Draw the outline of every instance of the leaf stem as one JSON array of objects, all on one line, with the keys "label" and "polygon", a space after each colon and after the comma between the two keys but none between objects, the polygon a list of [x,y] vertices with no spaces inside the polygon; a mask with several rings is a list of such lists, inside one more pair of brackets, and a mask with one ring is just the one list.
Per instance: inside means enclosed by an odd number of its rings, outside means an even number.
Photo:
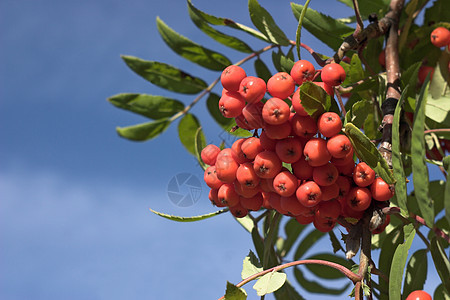
[{"label": "leaf stem", "polygon": [[[328,266],[333,268],[339,271],[352,281],[354,283],[358,282],[361,278],[356,274],[352,272],[352,271],[341,265],[336,263],[323,260],[308,259],[306,260],[300,260],[276,266],[272,268],[264,270],[248,277],[243,280],[236,285],[236,287],[240,287],[257,278],[271,272],[275,272],[280,271],[287,268],[299,265],[308,264],[314,264]],[[225,299],[223,295],[219,300]]]},{"label": "leaf stem", "polygon": [[296,33],[296,47],[299,61],[300,59],[301,61],[301,56],[300,52],[301,42],[300,43],[301,37],[301,32],[303,20],[310,2],[312,0],[307,0],[304,6],[303,7],[301,14],[299,18],[299,21]]}]

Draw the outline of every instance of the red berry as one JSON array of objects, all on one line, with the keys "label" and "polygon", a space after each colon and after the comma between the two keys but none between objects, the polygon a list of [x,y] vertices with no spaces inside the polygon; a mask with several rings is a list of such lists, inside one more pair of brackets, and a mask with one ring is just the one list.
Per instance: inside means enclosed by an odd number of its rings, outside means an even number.
[{"label": "red berry", "polygon": [[256,174],[253,168],[253,164],[251,162],[247,162],[240,165],[237,170],[236,174],[236,178],[238,182],[242,185],[244,185],[251,188],[255,188],[259,185],[260,179]]},{"label": "red berry", "polygon": [[435,46],[440,48],[441,47],[446,46],[450,44],[450,32],[447,28],[443,27],[436,27],[432,32],[430,36],[431,41]]},{"label": "red berry", "polygon": [[292,105],[296,113],[297,114],[301,116],[307,116],[309,115],[304,109],[303,105],[301,104],[300,93],[300,88],[298,88],[294,93],[291,100],[292,100]]},{"label": "red berry", "polygon": [[296,191],[298,183],[297,177],[288,171],[283,171],[278,174],[275,177],[273,181],[273,187],[276,193],[277,193],[281,196],[285,197],[289,197],[293,195]]},{"label": "red berry", "polygon": [[353,209],[354,210],[359,211],[363,211],[367,209],[370,205],[371,201],[371,195],[370,191],[366,188],[362,187],[355,187],[350,190],[348,195],[347,198],[347,205]]},{"label": "red berry", "polygon": [[249,103],[255,103],[263,99],[264,95],[266,92],[266,84],[262,78],[252,76],[248,76],[243,79],[240,83],[239,92],[244,99]]},{"label": "red berry", "polygon": [[331,155],[328,151],[326,145],[326,141],[320,138],[313,138],[308,141],[305,145],[303,152],[305,159],[311,166],[315,167],[323,165],[327,163],[331,159]]},{"label": "red berry", "polygon": [[291,123],[289,122],[284,122],[284,123],[276,125],[268,124],[267,122],[264,126],[264,129],[266,134],[270,139],[274,139],[277,140],[286,138],[290,135],[292,130]]},{"label": "red berry", "polygon": [[239,218],[245,217],[248,213],[248,210],[241,205],[239,201],[236,205],[232,206],[229,207],[230,211],[230,212],[234,217]]},{"label": "red berry", "polygon": [[346,74],[344,68],[340,65],[336,63],[331,63],[326,65],[322,68],[321,77],[323,82],[331,86],[337,86],[341,84],[345,80],[346,76]]},{"label": "red berry", "polygon": [[253,166],[256,173],[259,177],[264,178],[272,178],[276,176],[281,170],[282,166],[282,162],[278,157],[275,152],[269,151],[265,151],[261,152],[255,157]]},{"label": "red berry", "polygon": [[296,192],[296,196],[298,200],[303,206],[310,207],[315,206],[321,201],[322,197],[322,193],[320,188],[316,183],[312,181],[308,181],[299,186]]},{"label": "red berry", "polygon": [[386,183],[382,178],[378,177],[374,181],[371,185],[370,189],[372,194],[372,196],[375,200],[380,201],[386,201],[393,197],[394,193],[394,187]]},{"label": "red berry", "polygon": [[319,118],[317,124],[318,130],[323,136],[328,137],[332,137],[338,134],[342,129],[342,122],[339,116],[339,115],[334,112],[324,112]]},{"label": "red berry", "polygon": [[284,101],[282,99],[273,97],[271,98],[264,104],[262,112],[262,116],[265,122],[272,125],[278,125],[287,122],[289,118],[290,114],[290,109],[288,104]]},{"label": "red berry", "polygon": [[278,156],[283,162],[288,163],[293,163],[297,161],[301,158],[303,150],[302,144],[298,138],[289,138],[288,136],[288,138],[280,140],[277,141],[276,145],[275,150]]},{"label": "red berry", "polygon": [[245,103],[242,97],[239,93],[235,92],[225,92],[222,96],[219,101],[219,109],[223,116],[227,118],[233,118],[238,116],[242,113],[242,109],[245,107]]},{"label": "red berry", "polygon": [[299,160],[291,165],[293,173],[294,173],[296,177],[300,180],[312,180],[313,173],[313,169],[314,169],[304,158],[300,158]]},{"label": "red berry", "polygon": [[261,152],[265,149],[261,146],[260,139],[256,137],[250,137],[246,139],[245,140],[241,146],[242,151],[247,159],[253,160],[256,156],[256,155]]},{"label": "red berry", "polygon": [[216,168],[215,166],[211,166],[207,168],[204,173],[204,180],[207,185],[211,188],[218,189],[224,183],[218,179],[216,172]]},{"label": "red berry", "polygon": [[374,182],[375,178],[375,171],[371,168],[364,162],[359,162],[355,167],[353,173],[353,180],[355,184],[361,187],[365,187],[370,185]]},{"label": "red berry", "polygon": [[237,92],[239,89],[240,83],[246,76],[245,70],[240,67],[235,65],[230,65],[224,69],[221,75],[221,82],[223,87],[227,90],[233,92]]},{"label": "red berry", "polygon": [[239,203],[239,196],[236,192],[233,184],[226,183],[221,186],[218,191],[218,196],[219,202],[226,205],[227,206],[233,206]]},{"label": "red berry", "polygon": [[426,292],[422,290],[416,290],[409,294],[406,300],[432,300],[432,297]]},{"label": "red berry", "polygon": [[220,149],[220,148],[213,144],[208,144],[201,152],[201,157],[203,162],[208,165],[214,165],[216,160],[217,156],[221,150]]},{"label": "red berry", "polygon": [[282,99],[286,99],[294,92],[295,88],[295,83],[292,77],[288,73],[284,72],[279,72],[274,75],[268,80],[267,85],[267,90],[271,96]]},{"label": "red berry", "polygon": [[423,65],[419,68],[418,75],[418,81],[419,85],[422,85],[424,82],[428,74],[430,74],[430,80],[432,79],[435,69],[432,67],[424,65]]},{"label": "red berry", "polygon": [[215,165],[216,169],[216,173],[219,180],[226,183],[232,183],[236,178],[236,172],[239,166],[239,164],[234,160],[232,156],[224,156],[217,159]]},{"label": "red berry", "polygon": [[241,197],[240,198],[240,202],[241,206],[251,211],[257,211],[262,207],[263,203],[263,198],[261,193],[258,193],[254,196],[249,198]]},{"label": "red berry", "polygon": [[321,166],[315,167],[314,166],[313,173],[313,179],[318,185],[323,186],[327,186],[331,185],[336,182],[339,175],[337,168],[331,163],[327,163]]},{"label": "red berry", "polygon": [[339,135],[332,136],[327,142],[327,148],[331,155],[336,158],[343,158],[349,154],[353,149],[352,145],[350,141],[347,136],[342,134],[337,134]]},{"label": "red berry", "polygon": [[262,128],[264,125],[264,121],[262,116],[262,112],[264,104],[263,102],[255,102],[257,103],[252,103],[248,104],[243,108],[242,113],[242,114],[247,121],[248,125],[256,129],[257,128]]},{"label": "red berry", "polygon": [[314,136],[317,132],[317,124],[315,120],[310,116],[309,115],[305,116],[302,116],[296,113],[292,118],[290,122],[292,127],[292,130],[297,136],[308,139]]},{"label": "red berry", "polygon": [[295,63],[290,72],[291,77],[293,78],[295,82],[299,85],[306,81],[310,81],[314,78],[315,70],[313,64],[306,60],[300,60],[296,62]]}]

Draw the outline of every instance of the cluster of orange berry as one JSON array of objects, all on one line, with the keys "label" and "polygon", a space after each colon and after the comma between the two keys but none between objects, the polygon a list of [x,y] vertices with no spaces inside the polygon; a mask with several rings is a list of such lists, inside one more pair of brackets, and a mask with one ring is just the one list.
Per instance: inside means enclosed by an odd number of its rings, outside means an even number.
[{"label": "cluster of orange berry", "polygon": [[[231,213],[236,217],[244,217],[251,211],[257,211],[262,208],[275,210],[285,215],[293,217],[301,224],[313,223],[318,230],[328,232],[334,227],[340,216],[354,220],[359,220],[372,203],[372,199],[379,201],[388,201],[393,195],[393,191],[365,162],[355,163],[352,144],[347,136],[342,133],[342,121],[336,112],[325,112],[316,119],[312,118],[304,109],[300,97],[300,86],[306,81],[312,81],[317,73],[310,61],[299,60],[294,65],[290,73],[280,72],[274,75],[266,82],[260,78],[247,75],[241,67],[234,65],[227,67],[220,76],[223,90],[219,105],[219,109],[226,118],[235,118],[238,126],[244,129],[256,131],[253,137],[236,139],[231,148],[222,149],[210,143],[201,152],[202,161],[209,166],[204,173],[204,180],[210,188],[209,198],[213,204],[219,207],[229,207]],[[332,98],[334,94],[333,87],[341,84],[347,75],[340,64],[330,63],[320,70],[322,82],[312,82],[322,87]],[[272,97],[267,100],[263,99],[267,92]],[[388,221],[376,230],[383,230]],[[285,100],[290,99],[292,106]]]}]

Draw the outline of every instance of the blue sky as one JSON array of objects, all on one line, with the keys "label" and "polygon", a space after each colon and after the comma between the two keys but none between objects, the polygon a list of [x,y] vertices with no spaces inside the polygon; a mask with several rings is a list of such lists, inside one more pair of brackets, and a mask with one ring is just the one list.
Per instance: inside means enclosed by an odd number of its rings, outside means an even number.
[{"label": "blue sky", "polygon": [[[241,261],[252,247],[247,233],[227,214],[197,223],[184,224],[167,221],[150,213],[148,208],[179,215],[196,215],[214,211],[207,199],[207,188],[204,184],[200,201],[191,207],[181,208],[172,204],[167,197],[167,184],[176,174],[188,172],[202,179],[203,173],[178,140],[175,124],[154,141],[135,143],[119,138],[114,127],[136,124],[146,120],[138,116],[115,108],[106,101],[107,97],[124,92],[159,94],[179,99],[187,104],[193,98],[168,92],[151,85],[130,71],[120,58],[121,53],[172,64],[212,82],[218,74],[189,63],[172,52],[165,45],[156,31],[155,19],[158,15],[171,27],[195,41],[225,53],[233,61],[241,60],[242,54],[228,50],[207,38],[190,21],[184,1],[98,0],[61,1],[51,0],[0,1],[0,52],[3,58],[0,74],[0,136],[2,142],[0,172],[0,298],[8,300],[39,299],[215,299],[224,292],[226,281],[236,282],[240,281]],[[214,1],[198,0],[193,2],[199,8],[214,15],[232,18],[240,22],[250,25],[245,1]],[[279,25],[294,39],[296,26],[288,1],[260,0],[261,4],[271,12]],[[205,106],[200,103],[192,112],[206,117],[201,119],[209,142],[220,143],[219,129],[206,114]],[[340,18],[352,14],[342,5],[327,6],[329,0],[312,1],[312,7]],[[325,53],[329,50],[305,33],[305,41],[318,51]],[[249,39],[256,49],[264,44]]]}]

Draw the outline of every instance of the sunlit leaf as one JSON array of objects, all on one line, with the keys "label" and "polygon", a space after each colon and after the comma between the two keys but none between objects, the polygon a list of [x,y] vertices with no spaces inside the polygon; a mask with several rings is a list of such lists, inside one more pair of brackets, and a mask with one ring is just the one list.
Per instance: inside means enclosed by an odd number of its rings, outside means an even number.
[{"label": "sunlit leaf", "polygon": [[215,212],[203,215],[188,217],[184,217],[171,215],[155,211],[156,210],[150,209],[148,209],[152,212],[157,215],[170,220],[180,222],[193,222],[202,220],[210,218],[221,214],[229,211],[229,209],[227,208]]},{"label": "sunlit leaf", "polygon": [[122,93],[108,98],[108,101],[115,106],[122,109],[130,111],[134,113],[142,115],[151,119],[159,119],[169,117],[180,111],[184,109],[184,104],[177,100],[161,96],[144,94],[140,94]]},{"label": "sunlit leaf", "polygon": [[[331,17],[325,15],[315,10],[310,7],[308,7],[307,11],[306,11],[302,26],[318,39],[320,40],[331,48],[336,50],[342,43],[345,37],[353,33],[354,29],[348,26],[344,23],[337,20]],[[299,19],[303,6],[295,3],[291,3],[291,7],[295,17]]]},{"label": "sunlit leaf", "polygon": [[271,43],[278,44],[282,46],[287,46],[290,44],[289,40],[283,32],[278,26],[273,19],[269,12],[260,5],[257,0],[249,0],[248,3],[249,11],[251,20],[257,29],[264,34]]},{"label": "sunlit leaf", "polygon": [[165,42],[172,50],[181,56],[199,65],[212,70],[221,71],[231,64],[231,61],[223,55],[214,51],[208,49],[198,44],[197,44],[176,32],[168,26],[158,17],[157,20],[157,27],[160,34]]},{"label": "sunlit leaf", "polygon": [[241,279],[245,279],[249,277],[262,271],[263,271],[263,269],[261,264],[259,260],[254,253],[250,250],[249,254],[246,256],[243,262],[243,268],[241,272]]},{"label": "sunlit leaf", "polygon": [[431,253],[437,272],[443,283],[446,290],[450,292],[450,265],[449,260],[444,250],[435,236],[430,242],[430,247]]},{"label": "sunlit leaf", "polygon": [[204,81],[174,67],[170,65],[159,62],[143,60],[139,58],[130,56],[122,56],[122,58],[129,67],[136,73],[145,79],[158,86],[171,91],[186,94],[195,94],[200,92],[208,86]]},{"label": "sunlit leaf", "polygon": [[270,272],[259,278],[253,287],[257,292],[257,296],[262,296],[275,291],[279,289],[285,282],[287,277],[285,273],[277,272]]},{"label": "sunlit leaf", "polygon": [[[369,15],[374,13],[380,16],[385,14],[385,13],[389,7],[390,0],[371,0],[369,1],[358,1],[359,3],[359,8],[361,16],[363,19],[367,19]],[[352,0],[338,0],[338,1],[343,3],[353,9],[353,4]]]},{"label": "sunlit leaf", "polygon": [[126,127],[117,127],[116,130],[119,135],[124,138],[135,141],[144,141],[152,139],[156,137],[162,133],[167,129],[171,122],[169,119],[165,118],[166,119],[162,119],[154,121]]}]

